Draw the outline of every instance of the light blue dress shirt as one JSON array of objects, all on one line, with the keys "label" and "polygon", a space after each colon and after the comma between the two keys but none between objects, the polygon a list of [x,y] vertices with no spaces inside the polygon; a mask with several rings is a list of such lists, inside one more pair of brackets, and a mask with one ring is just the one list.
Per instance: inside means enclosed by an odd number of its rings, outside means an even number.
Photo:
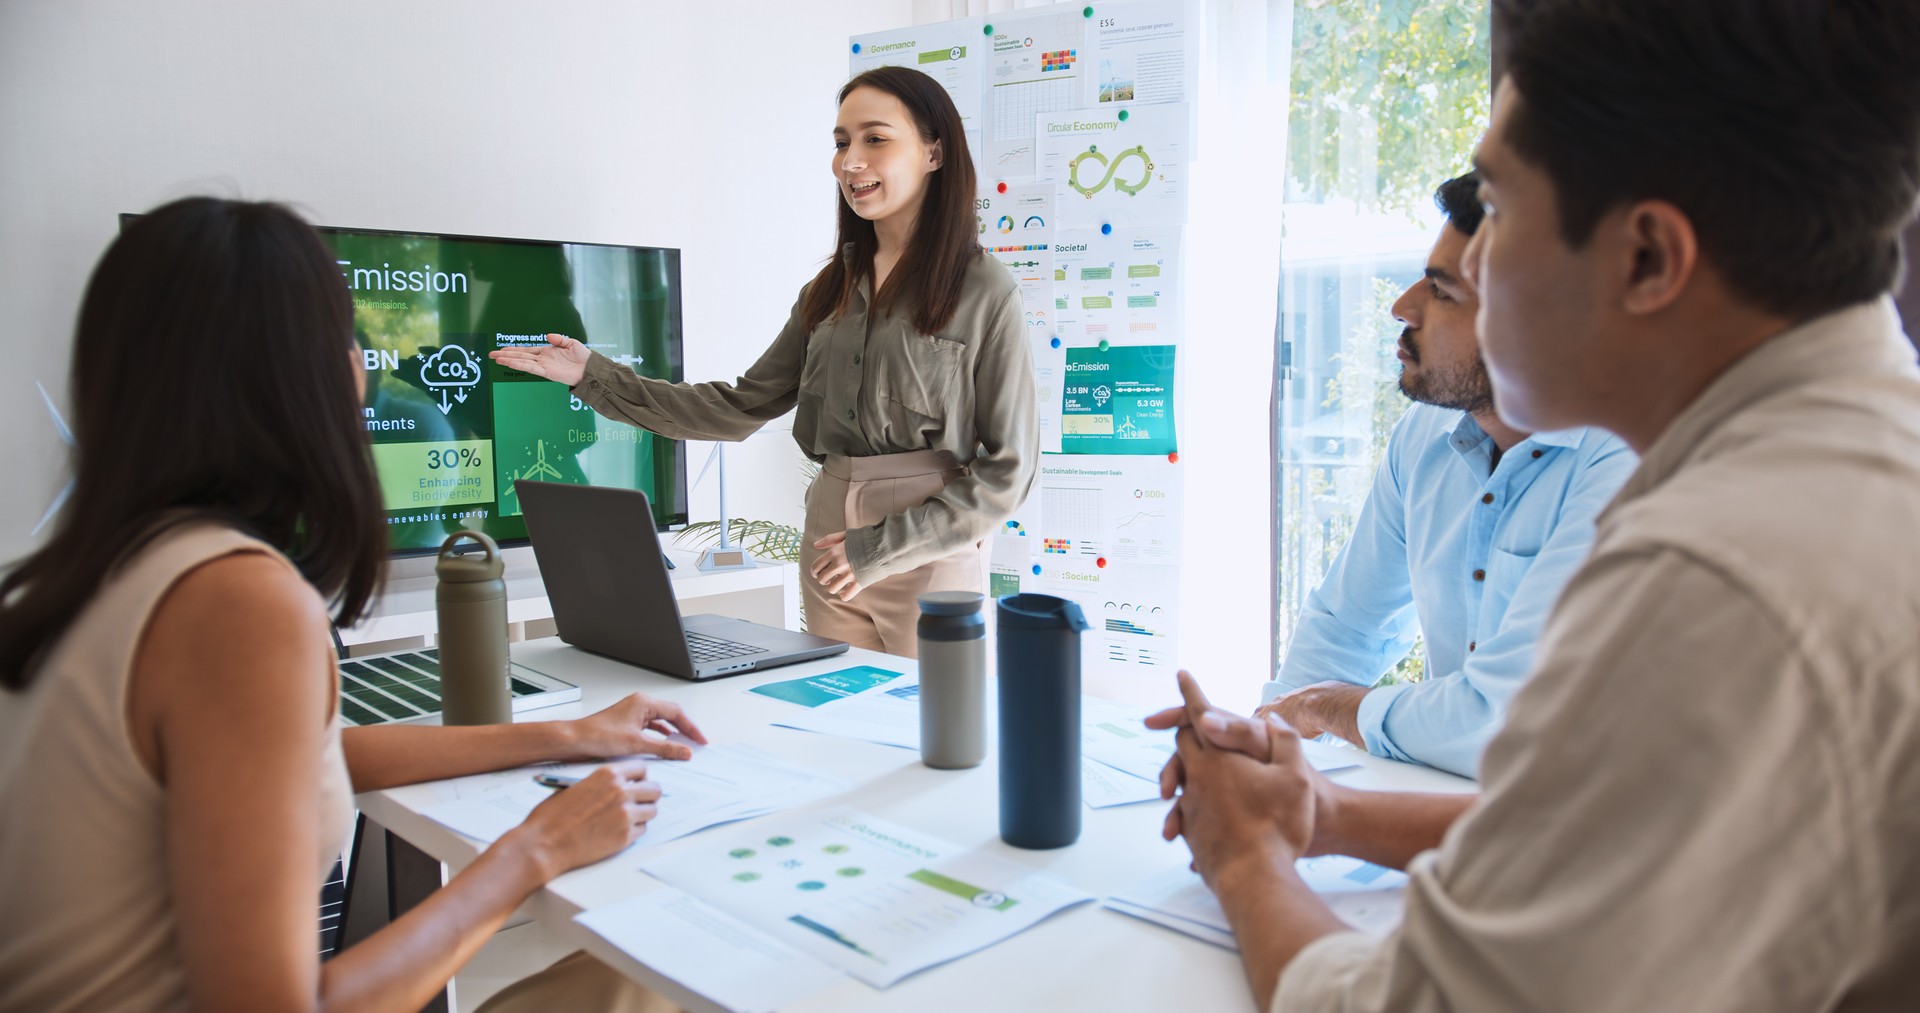
[{"label": "light blue dress shirt", "polygon": [[1370,686],[1408,654],[1418,632],[1426,634],[1427,674],[1422,682],[1373,688],[1362,700],[1357,719],[1365,746],[1374,754],[1477,777],[1480,755],[1531,668],[1535,646],[1558,594],[1590,553],[1596,518],[1637,466],[1637,458],[1618,438],[1595,428],[1536,433],[1507,450],[1493,466],[1494,440],[1465,412],[1416,404],[1397,422],[1352,536],[1307,600],[1270,696],[1329,679]]}]

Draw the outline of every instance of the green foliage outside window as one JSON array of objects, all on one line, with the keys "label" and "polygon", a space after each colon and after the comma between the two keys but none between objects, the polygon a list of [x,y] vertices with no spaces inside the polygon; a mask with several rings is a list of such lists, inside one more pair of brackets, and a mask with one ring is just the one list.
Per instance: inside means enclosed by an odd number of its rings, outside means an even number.
[{"label": "green foliage outside window", "polygon": [[[1390,215],[1418,219],[1428,211],[1436,184],[1465,170],[1472,150],[1491,118],[1489,0],[1294,0],[1288,148],[1289,204],[1351,203],[1362,215]],[[1359,478],[1369,486],[1394,424],[1410,402],[1399,392],[1392,348],[1400,329],[1390,314],[1401,285],[1390,278],[1375,276],[1361,298],[1334,375],[1326,381],[1321,408],[1334,415],[1362,408],[1370,426],[1364,459],[1345,469],[1308,467],[1305,473],[1307,517],[1287,515],[1281,535],[1291,546],[1306,538],[1322,574],[1350,535],[1364,494]],[[1381,682],[1419,681],[1427,669],[1423,639]]]},{"label": "green foliage outside window", "polygon": [[1409,212],[1430,206],[1432,189],[1441,180],[1462,172],[1490,117],[1490,32],[1487,0],[1296,0],[1294,7],[1287,174],[1304,193],[1296,198],[1312,202],[1336,193],[1365,209]]},{"label": "green foliage outside window", "polygon": [[[1329,379],[1323,407],[1334,408],[1344,401],[1364,401],[1370,405],[1372,442],[1364,466],[1369,478],[1384,456],[1388,439],[1395,424],[1412,402],[1399,390],[1397,369],[1387,367],[1384,353],[1368,357],[1363,361],[1345,361],[1335,377]],[[1392,279],[1376,277],[1372,281],[1359,317],[1356,336],[1366,340],[1382,334],[1393,335],[1399,330],[1390,310],[1401,291]],[[1408,655],[1380,680],[1381,685],[1421,681],[1426,671],[1426,654],[1423,636],[1417,639]],[[1336,514],[1322,570],[1352,534],[1357,514]]]}]

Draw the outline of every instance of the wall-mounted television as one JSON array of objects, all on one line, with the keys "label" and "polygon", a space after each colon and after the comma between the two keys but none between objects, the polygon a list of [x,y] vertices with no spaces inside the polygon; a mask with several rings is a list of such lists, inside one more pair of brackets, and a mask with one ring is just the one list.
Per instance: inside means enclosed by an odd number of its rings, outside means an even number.
[{"label": "wall-mounted television", "polygon": [[654,505],[654,525],[661,530],[687,523],[684,445],[597,415],[557,383],[498,366],[485,353],[501,346],[544,344],[548,332],[571,336],[643,375],[676,382],[683,378],[682,311],[678,249],[322,228],[353,298],[355,326],[369,382],[363,415],[383,489],[392,552],[404,554],[436,550],[447,534],[466,527],[484,531],[503,544],[524,543],[528,535],[512,484],[518,478],[642,489]]},{"label": "wall-mounted television", "polygon": [[654,506],[653,526],[663,531],[687,523],[685,446],[595,414],[560,384],[499,366],[487,358],[488,350],[511,345],[544,344],[547,332],[569,335],[646,376],[677,382],[684,376],[679,249],[320,227],[353,300],[355,327],[368,382],[362,413],[382,487],[391,551],[398,556],[433,552],[449,533],[466,528],[483,531],[503,545],[524,544],[528,536],[512,483],[519,478],[642,489]]}]

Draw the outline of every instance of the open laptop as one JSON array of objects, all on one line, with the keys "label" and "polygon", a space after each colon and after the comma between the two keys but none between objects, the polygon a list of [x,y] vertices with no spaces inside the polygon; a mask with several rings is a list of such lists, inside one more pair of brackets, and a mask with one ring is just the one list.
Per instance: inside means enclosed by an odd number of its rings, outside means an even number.
[{"label": "open laptop", "polygon": [[519,480],[515,488],[561,639],[574,646],[676,677],[701,680],[816,659],[848,651],[847,643],[717,615],[681,616],[658,543],[650,504],[644,491]]}]

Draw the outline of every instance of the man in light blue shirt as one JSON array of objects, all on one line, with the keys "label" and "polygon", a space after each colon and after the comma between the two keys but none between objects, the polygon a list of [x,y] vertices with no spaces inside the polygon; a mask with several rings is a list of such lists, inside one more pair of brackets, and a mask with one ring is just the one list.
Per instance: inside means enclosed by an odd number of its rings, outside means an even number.
[{"label": "man in light blue shirt", "polygon": [[[1434,198],[1449,219],[1429,256],[1424,275],[1394,303],[1394,317],[1406,324],[1399,346],[1402,391],[1416,402],[1396,424],[1351,538],[1306,603],[1277,678],[1264,687],[1262,713],[1273,709],[1306,737],[1330,732],[1380,755],[1476,777],[1481,752],[1530,669],[1537,639],[1562,588],[1589,554],[1597,516],[1638,464],[1621,440],[1596,428],[1525,434],[1500,422],[1474,332],[1479,299],[1460,269],[1462,253],[1483,218],[1472,173],[1442,184]],[[1375,682],[1407,654],[1422,631],[1428,650],[1425,680],[1374,688]]]}]

